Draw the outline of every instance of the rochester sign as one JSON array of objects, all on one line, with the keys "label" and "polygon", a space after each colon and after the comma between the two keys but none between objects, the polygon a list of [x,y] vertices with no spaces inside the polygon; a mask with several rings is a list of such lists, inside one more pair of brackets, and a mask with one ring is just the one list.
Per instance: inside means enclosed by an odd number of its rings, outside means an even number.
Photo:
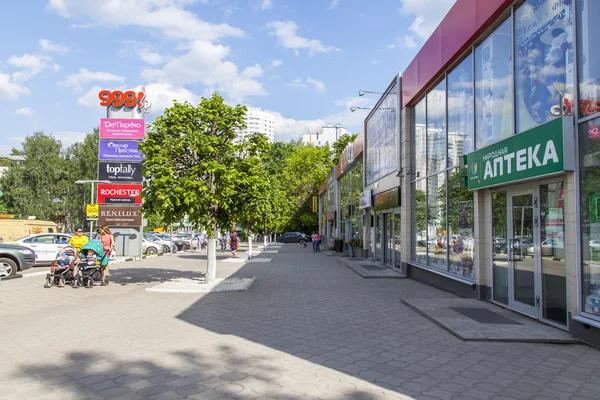
[{"label": "rochester sign", "polygon": [[469,190],[473,190],[550,175],[574,169],[574,148],[573,121],[571,117],[562,117],[549,122],[476,151],[464,156],[465,164],[467,168],[467,186]]},{"label": "rochester sign", "polygon": [[98,184],[98,203],[103,204],[141,204],[141,198],[142,184]]},{"label": "rochester sign", "polygon": [[142,163],[114,162],[107,162],[105,163],[99,163],[98,174],[99,180],[107,180],[115,182],[119,182],[138,183],[142,182]]}]

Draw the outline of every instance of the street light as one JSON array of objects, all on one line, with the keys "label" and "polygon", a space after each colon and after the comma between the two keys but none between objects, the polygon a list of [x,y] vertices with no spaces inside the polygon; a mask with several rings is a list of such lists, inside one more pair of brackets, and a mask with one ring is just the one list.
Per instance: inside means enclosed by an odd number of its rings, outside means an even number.
[{"label": "street light", "polygon": [[[94,204],[94,184],[101,183],[105,183],[109,184],[113,182],[106,180],[78,180],[74,182],[76,183],[74,184],[86,184],[90,183],[91,185],[91,191],[90,204]],[[91,238],[93,230],[93,221],[90,221],[90,238]]]},{"label": "street light", "polygon": [[365,96],[364,95],[365,93],[376,94],[385,94],[381,92],[367,91],[360,90],[358,91],[359,97]]},{"label": "street light", "polygon": [[359,109],[370,110],[373,108],[369,107],[351,107],[350,110],[352,112],[354,112]]}]

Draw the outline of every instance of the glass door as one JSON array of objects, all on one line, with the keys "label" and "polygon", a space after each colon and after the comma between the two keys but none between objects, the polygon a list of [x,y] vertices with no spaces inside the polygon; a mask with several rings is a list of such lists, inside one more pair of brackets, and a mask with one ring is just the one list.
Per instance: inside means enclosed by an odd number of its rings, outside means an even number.
[{"label": "glass door", "polygon": [[384,236],[383,240],[384,248],[384,262],[386,265],[393,266],[393,227],[392,214],[388,213],[383,215],[383,232]]},{"label": "glass door", "polygon": [[380,262],[382,261],[382,214],[378,211],[375,215],[375,247],[374,251],[375,255],[375,261]]},{"label": "glass door", "polygon": [[509,195],[508,214],[508,221],[509,225],[508,234],[509,290],[512,302],[511,308],[535,318],[539,318],[538,312],[539,298],[537,279],[537,271],[535,257],[535,248],[534,244],[537,238],[535,230],[538,220],[534,206],[534,191],[529,192],[513,193]]},{"label": "glass door", "polygon": [[397,213],[393,215],[393,251],[394,253],[393,257],[394,261],[394,267],[404,274],[405,273],[402,267],[401,250],[401,215]]},{"label": "glass door", "polygon": [[492,267],[493,279],[493,300],[508,306],[509,304],[509,266],[508,235],[507,202],[507,192],[496,192],[492,194],[492,230],[493,252],[493,263]]}]

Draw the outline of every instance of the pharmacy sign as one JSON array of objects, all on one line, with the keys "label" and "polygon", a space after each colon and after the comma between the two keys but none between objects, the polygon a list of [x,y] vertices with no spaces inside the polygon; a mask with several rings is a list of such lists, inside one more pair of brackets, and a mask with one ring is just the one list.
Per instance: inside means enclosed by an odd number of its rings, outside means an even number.
[{"label": "pharmacy sign", "polygon": [[473,190],[541,177],[574,170],[574,130],[572,117],[562,117],[513,136],[464,156],[464,161],[467,168],[467,186],[469,190]]}]

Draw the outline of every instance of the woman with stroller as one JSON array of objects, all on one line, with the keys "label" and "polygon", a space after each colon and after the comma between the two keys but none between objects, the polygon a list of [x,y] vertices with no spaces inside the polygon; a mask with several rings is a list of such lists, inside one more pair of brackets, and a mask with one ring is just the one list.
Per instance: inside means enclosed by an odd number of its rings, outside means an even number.
[{"label": "woman with stroller", "polygon": [[[76,235],[70,237],[69,244],[70,245],[76,249],[77,253],[78,256],[79,253],[81,248],[88,243],[89,239],[87,236],[83,235],[83,229],[79,227],[76,231]],[[78,269],[74,267],[73,272],[73,278],[77,280]]]},{"label": "woman with stroller", "polygon": [[[100,238],[99,238],[102,243],[105,254],[110,257],[110,255],[114,248],[114,237],[112,233],[107,225],[102,225],[100,229]],[[109,275],[108,264],[102,267],[102,278]]]}]

